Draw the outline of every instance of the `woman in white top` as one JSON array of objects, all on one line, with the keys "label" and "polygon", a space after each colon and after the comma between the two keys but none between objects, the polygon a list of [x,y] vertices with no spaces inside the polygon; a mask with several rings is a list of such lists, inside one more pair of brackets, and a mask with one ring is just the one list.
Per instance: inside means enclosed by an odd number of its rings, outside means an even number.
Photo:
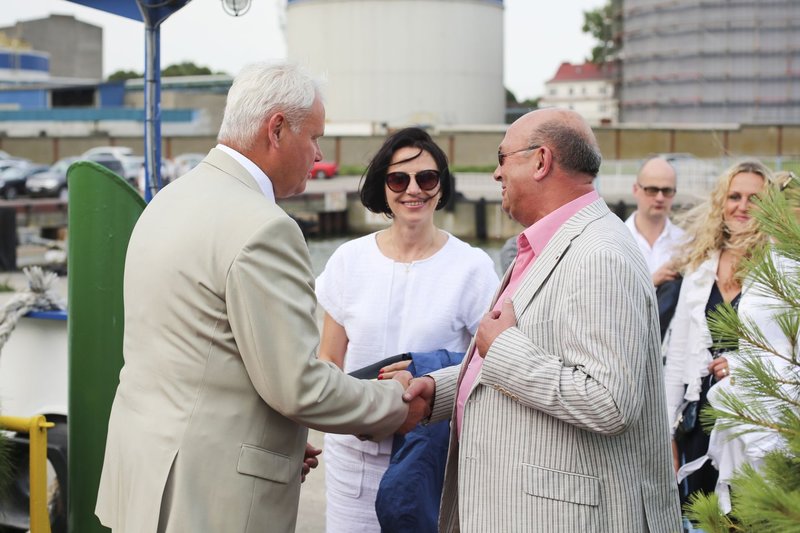
[{"label": "woman in white top", "polygon": [[[747,160],[734,165],[720,177],[708,201],[689,213],[688,243],[678,256],[678,268],[684,276],[676,309],[670,328],[666,349],[665,377],[668,413],[673,424],[673,446],[676,472],[681,464],[690,463],[706,455],[710,437],[704,432],[698,417],[691,428],[677,423],[685,413],[684,421],[690,418],[684,408],[693,401],[696,415],[705,405],[710,388],[730,374],[730,361],[726,354],[715,348],[714,342],[708,328],[707,316],[724,302],[740,309],[748,306],[749,292],[742,290],[741,261],[758,245],[767,241],[749,214],[753,199],[764,190],[771,180],[771,171],[757,160]],[[714,492],[719,472],[709,463],[705,463],[688,477],[681,493],[682,504],[692,492]]]},{"label": "woman in white top", "polygon": [[[757,471],[763,470],[765,454],[787,446],[784,437],[772,428],[780,424],[781,409],[785,404],[775,401],[774,395],[764,395],[759,388],[752,384],[752,378],[734,381],[739,371],[734,370],[733,376],[726,376],[709,391],[708,400],[711,405],[725,412],[732,412],[724,396],[730,395],[747,404],[764,424],[738,424],[732,428],[726,428],[725,423],[729,418],[718,419],[712,430],[707,454],[691,464],[683,466],[678,476],[694,471],[709,459],[719,472],[716,490],[721,511],[726,514],[731,511],[730,485],[732,478],[747,463]],[[758,364],[774,376],[780,376],[782,391],[775,394],[790,398],[795,394],[793,385],[799,378],[796,367],[789,361],[798,355],[798,339],[788,336],[783,327],[787,313],[792,314],[791,307],[763,279],[763,274],[745,278],[738,314],[743,323],[748,324],[758,340],[757,344],[751,344],[744,338],[738,340],[738,352],[730,354],[734,369],[750,366],[749,375],[753,374],[753,365]],[[790,172],[775,175],[775,184],[780,188],[771,196],[784,195],[800,221],[800,180]],[[800,273],[800,265],[781,253],[778,246],[773,246],[766,259],[771,265],[761,265],[764,269],[773,270],[786,280],[797,280]]]},{"label": "woman in white top", "polygon": [[[362,202],[370,211],[387,215],[392,221],[389,228],[343,244],[331,257],[317,281],[318,299],[325,312],[319,356],[349,372],[400,353],[437,350],[464,351],[489,305],[499,281],[492,261],[486,253],[463,242],[434,225],[434,211],[447,204],[453,189],[446,156],[425,131],[418,128],[408,128],[397,132],[387,139],[368,166],[360,192]],[[389,463],[392,439],[376,443],[340,435],[325,435],[325,450],[328,532],[381,531],[375,512],[375,498],[380,480]],[[386,368],[379,379],[387,378],[407,363]]]}]

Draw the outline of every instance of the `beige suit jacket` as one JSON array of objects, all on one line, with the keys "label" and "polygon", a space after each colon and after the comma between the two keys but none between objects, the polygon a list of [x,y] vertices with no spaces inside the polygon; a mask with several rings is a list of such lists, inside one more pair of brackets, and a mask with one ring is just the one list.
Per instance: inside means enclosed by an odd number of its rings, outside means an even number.
[{"label": "beige suit jacket", "polygon": [[333,365],[316,359],[319,337],[315,314],[316,303],[307,247],[296,223],[262,194],[254,179],[231,157],[215,148],[198,167],[162,190],[146,208],[132,233],[126,258],[124,288],[125,312],[124,363],[112,409],[96,512],[102,523],[119,532],[281,532],[294,531],[307,426],[324,431],[372,435],[377,440],[391,434],[407,416],[399,382],[362,382],[347,376]]},{"label": "beige suit jacket", "polygon": [[[461,440],[452,432],[441,507],[440,531],[502,532],[674,532],[681,531],[677,490],[672,466],[662,370],[655,293],[643,258],[628,229],[599,199],[572,217],[559,229],[526,274],[512,299],[518,324],[502,333],[492,344],[465,407]],[[437,384],[433,420],[451,416],[460,375],[457,371],[446,369],[433,374]]]}]

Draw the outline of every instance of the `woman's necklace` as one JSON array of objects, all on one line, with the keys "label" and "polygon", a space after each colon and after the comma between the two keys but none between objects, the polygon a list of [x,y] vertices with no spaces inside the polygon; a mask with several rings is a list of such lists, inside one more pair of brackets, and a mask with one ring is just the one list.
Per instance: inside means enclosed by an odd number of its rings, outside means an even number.
[{"label": "woman's necklace", "polygon": [[435,229],[429,241],[425,247],[419,251],[413,254],[408,258],[404,258],[395,240],[393,228],[389,228],[388,230],[391,249],[393,252],[395,261],[405,266],[406,273],[408,273],[413,263],[427,257],[431,249],[435,246],[438,230]]}]

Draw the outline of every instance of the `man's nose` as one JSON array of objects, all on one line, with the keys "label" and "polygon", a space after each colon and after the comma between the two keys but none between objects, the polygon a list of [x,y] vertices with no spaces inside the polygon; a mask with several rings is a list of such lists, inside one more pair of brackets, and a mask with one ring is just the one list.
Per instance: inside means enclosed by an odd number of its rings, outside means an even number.
[{"label": "man's nose", "polygon": [[499,164],[495,169],[493,173],[492,177],[494,181],[501,181],[500,166]]}]

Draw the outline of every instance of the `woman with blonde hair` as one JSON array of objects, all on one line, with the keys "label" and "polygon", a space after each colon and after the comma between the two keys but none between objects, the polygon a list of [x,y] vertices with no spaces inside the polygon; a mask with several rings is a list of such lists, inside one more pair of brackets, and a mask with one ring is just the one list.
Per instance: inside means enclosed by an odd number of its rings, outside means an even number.
[{"label": "woman with blonde hair", "polygon": [[728,303],[735,309],[749,295],[742,288],[741,260],[768,239],[758,228],[750,213],[752,202],[771,182],[772,172],[758,160],[746,160],[735,164],[720,176],[708,200],[695,208],[686,215],[684,223],[688,240],[676,256],[678,269],[684,276],[675,313],[666,342],[666,356],[665,377],[668,413],[672,422],[674,459],[676,472],[683,463],[682,477],[688,471],[681,495],[682,504],[695,491],[714,492],[718,475],[712,464],[700,460],[706,456],[710,438],[702,429],[698,415],[707,401],[707,393],[713,385],[729,375],[731,360],[711,345],[723,339],[712,339],[706,318],[722,303]]}]

